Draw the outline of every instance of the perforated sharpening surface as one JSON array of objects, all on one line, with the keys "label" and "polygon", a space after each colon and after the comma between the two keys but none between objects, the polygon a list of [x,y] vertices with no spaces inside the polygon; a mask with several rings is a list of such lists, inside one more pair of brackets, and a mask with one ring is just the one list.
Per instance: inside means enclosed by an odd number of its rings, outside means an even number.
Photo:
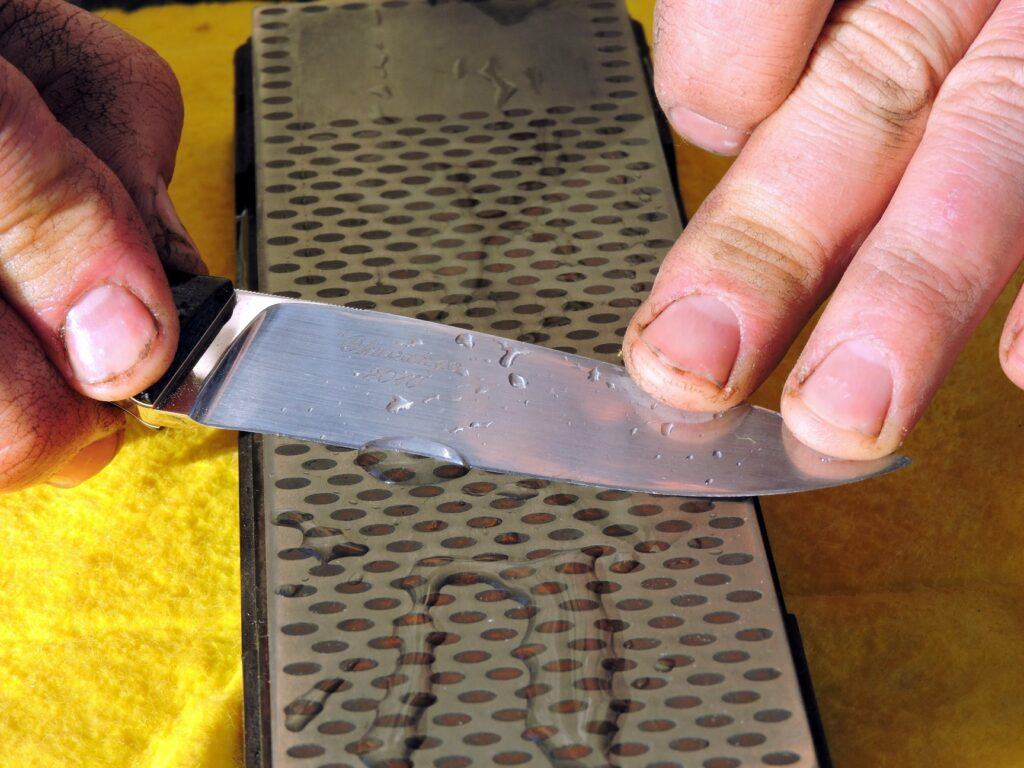
[{"label": "perforated sharpening surface", "polygon": [[[272,759],[275,766],[648,766],[815,765],[812,741],[752,503],[654,497],[493,475],[427,462],[380,468],[380,456],[267,437],[262,443]],[[279,5],[256,12],[253,49],[258,205],[258,288],[272,293],[408,314],[615,361],[627,320],[649,289],[660,259],[682,227],[628,15],[616,2],[487,0],[481,2]]]}]

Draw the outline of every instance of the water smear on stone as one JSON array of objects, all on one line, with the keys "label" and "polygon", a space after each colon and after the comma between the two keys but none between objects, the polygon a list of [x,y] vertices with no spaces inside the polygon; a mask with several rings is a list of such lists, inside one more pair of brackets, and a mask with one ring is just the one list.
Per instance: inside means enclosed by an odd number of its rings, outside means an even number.
[{"label": "water smear on stone", "polygon": [[470,471],[461,455],[453,449],[441,443],[417,438],[394,438],[369,442],[359,450],[354,463],[372,477],[387,484],[418,485],[463,477]]},{"label": "water smear on stone", "polygon": [[319,681],[307,691],[291,702],[284,708],[285,718],[285,728],[292,732],[300,732],[321,713],[329,697],[343,687],[344,681],[340,678],[332,678]]}]

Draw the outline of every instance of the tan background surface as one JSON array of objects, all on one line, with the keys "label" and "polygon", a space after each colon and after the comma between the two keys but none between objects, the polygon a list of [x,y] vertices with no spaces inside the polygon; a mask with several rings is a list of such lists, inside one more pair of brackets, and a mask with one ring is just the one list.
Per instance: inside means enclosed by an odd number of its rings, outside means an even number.
[{"label": "tan background surface", "polygon": [[[996,355],[997,335],[1009,304],[1009,292],[979,331],[905,450],[916,460],[911,469],[865,485],[765,501],[769,530],[790,608],[799,615],[833,756],[839,768],[875,766],[1017,768],[1024,765],[1024,499],[1024,396],[1001,376]],[[240,763],[241,693],[235,435],[205,431],[153,434],[132,426],[124,451],[102,475],[71,492],[42,487],[0,499],[0,764],[13,766],[232,766]],[[156,48],[178,72],[187,105],[185,132],[172,196],[215,273],[233,273],[231,54],[248,35],[251,3],[220,6],[168,7],[107,17]],[[694,209],[728,164],[688,147],[679,148],[688,211]],[[775,407],[785,372],[781,370],[757,393],[756,402]],[[630,2],[634,15],[649,22],[652,1]]]}]

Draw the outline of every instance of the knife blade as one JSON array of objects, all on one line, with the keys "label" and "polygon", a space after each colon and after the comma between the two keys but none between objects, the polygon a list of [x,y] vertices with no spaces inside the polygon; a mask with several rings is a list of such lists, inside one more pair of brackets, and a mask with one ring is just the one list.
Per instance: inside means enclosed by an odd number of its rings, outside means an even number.
[{"label": "knife blade", "polygon": [[622,367],[522,342],[412,318],[237,290],[225,279],[177,275],[171,280],[182,328],[177,356],[165,378],[132,400],[141,419],[153,425],[191,421],[211,427],[280,435],[339,446],[403,451],[480,469],[652,494],[742,497],[789,493],[849,483],[890,472],[909,463],[900,456],[860,462],[833,459],[804,446],[787,431],[779,413],[746,404],[721,414],[686,413],[667,407],[639,388]]}]

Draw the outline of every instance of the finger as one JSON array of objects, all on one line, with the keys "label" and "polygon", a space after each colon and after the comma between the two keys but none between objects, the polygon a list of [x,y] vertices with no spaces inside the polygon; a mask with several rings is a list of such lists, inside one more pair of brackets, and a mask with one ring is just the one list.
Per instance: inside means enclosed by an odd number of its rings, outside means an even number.
[{"label": "finger", "polygon": [[79,485],[97,474],[110,463],[119,451],[124,439],[124,432],[120,431],[95,441],[80,451],[71,459],[60,467],[57,472],[47,480],[48,484],[61,488],[71,488]]},{"label": "finger", "polygon": [[0,357],[4,362],[0,375],[0,492],[12,491],[49,479],[62,486],[76,484],[98,471],[115,454],[123,424],[123,416],[116,408],[92,401],[73,391],[49,361],[32,333],[9,306],[0,301]]},{"label": "finger", "polygon": [[654,80],[659,101],[676,131],[694,144],[720,154],[737,155],[754,128],[781,105],[797,81],[833,3],[829,0],[777,0],[753,2],[746,0],[659,0],[655,11]]},{"label": "finger", "polygon": [[106,21],[60,0],[16,0],[0,5],[0,54],[29,77],[56,118],[116,174],[135,203],[160,255],[169,266],[193,272],[205,272],[196,247],[177,214],[166,189],[172,177],[183,118],[183,104],[177,81],[168,64],[151,49]]},{"label": "finger", "polygon": [[1009,379],[1020,388],[1024,389],[1024,290],[1018,296],[1012,307],[1005,324],[1000,342],[999,354],[1002,367]]},{"label": "finger", "polygon": [[121,399],[142,390],[163,373],[174,354],[177,338],[177,318],[164,274],[136,210],[114,174],[56,121],[27,79],[6,61],[0,61],[0,238],[0,289],[36,334],[52,362],[82,394],[99,399]]},{"label": "finger", "polygon": [[1024,0],[1004,0],[964,59],[951,74],[937,99],[924,137],[886,213],[854,259],[790,377],[783,398],[783,415],[798,438],[821,451],[846,458],[872,458],[893,452],[922,413],[977,324],[992,305],[1024,255]]},{"label": "finger", "polygon": [[881,215],[921,137],[935,92],[982,26],[994,1],[955,4],[940,0],[920,0],[895,4],[879,0],[861,0],[836,8],[800,82],[787,102],[761,126],[728,174],[698,212],[664,262],[650,296],[632,320],[623,345],[627,366],[641,385],[669,404],[689,410],[722,410],[743,401],[773,369],[823,296],[832,288],[852,254]]}]

